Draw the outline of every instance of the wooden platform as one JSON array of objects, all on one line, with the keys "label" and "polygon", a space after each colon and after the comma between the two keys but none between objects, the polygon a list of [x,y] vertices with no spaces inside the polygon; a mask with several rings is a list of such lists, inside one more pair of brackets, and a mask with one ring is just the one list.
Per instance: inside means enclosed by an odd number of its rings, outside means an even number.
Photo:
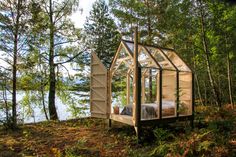
[{"label": "wooden platform", "polygon": [[110,116],[110,120],[111,119],[115,121],[127,124],[133,126],[134,124],[133,123],[132,116],[124,115],[115,114],[111,114]]}]

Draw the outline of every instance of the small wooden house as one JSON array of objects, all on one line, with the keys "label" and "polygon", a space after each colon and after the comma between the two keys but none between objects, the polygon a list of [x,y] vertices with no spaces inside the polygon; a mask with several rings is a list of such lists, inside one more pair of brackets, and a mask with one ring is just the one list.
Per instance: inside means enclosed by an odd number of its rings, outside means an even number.
[{"label": "small wooden house", "polygon": [[[193,73],[187,65],[176,53],[173,49],[164,48],[156,46],[138,44],[136,36],[134,42],[122,40],[113,59],[112,64],[108,70],[94,52],[91,56],[91,79],[90,108],[92,117],[107,118],[111,126],[111,120],[112,120],[134,126],[137,134],[139,136],[140,129],[143,125],[158,124],[165,122],[173,122],[177,120],[189,120],[193,123],[194,113],[194,80]],[[119,93],[123,93],[121,97],[117,96]],[[119,85],[124,87],[118,87]]]}]

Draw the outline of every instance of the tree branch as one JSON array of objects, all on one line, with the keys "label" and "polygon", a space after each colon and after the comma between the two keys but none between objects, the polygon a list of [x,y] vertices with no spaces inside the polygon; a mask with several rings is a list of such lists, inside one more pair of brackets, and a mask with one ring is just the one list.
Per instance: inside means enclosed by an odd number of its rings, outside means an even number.
[{"label": "tree branch", "polygon": [[65,2],[65,5],[61,7],[60,11],[59,9],[56,15],[54,20],[54,24],[56,24],[56,22],[60,20],[65,14],[62,14],[59,18],[60,13],[65,9],[69,2],[68,0],[66,4]]},{"label": "tree branch", "polygon": [[68,69],[62,64],[61,66],[67,71],[68,76],[70,80],[72,80]]},{"label": "tree branch", "polygon": [[55,47],[59,45],[65,44],[68,43],[72,43],[77,41],[79,40],[72,40],[74,41],[69,41],[61,42],[54,44]]},{"label": "tree branch", "polygon": [[87,50],[85,50],[80,52],[79,53],[65,61],[57,63],[54,63],[54,66],[61,65],[72,61],[77,57],[83,52]]}]

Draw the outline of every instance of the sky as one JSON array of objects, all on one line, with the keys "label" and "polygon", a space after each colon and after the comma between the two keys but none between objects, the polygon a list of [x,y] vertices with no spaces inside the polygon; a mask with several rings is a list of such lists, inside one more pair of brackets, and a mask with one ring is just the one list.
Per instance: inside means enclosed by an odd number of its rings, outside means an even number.
[{"label": "sky", "polygon": [[92,8],[92,4],[97,0],[80,0],[79,5],[79,7],[76,12],[72,14],[71,19],[75,24],[76,27],[78,28],[82,28],[84,23],[85,23],[86,17],[89,16],[89,13]]}]

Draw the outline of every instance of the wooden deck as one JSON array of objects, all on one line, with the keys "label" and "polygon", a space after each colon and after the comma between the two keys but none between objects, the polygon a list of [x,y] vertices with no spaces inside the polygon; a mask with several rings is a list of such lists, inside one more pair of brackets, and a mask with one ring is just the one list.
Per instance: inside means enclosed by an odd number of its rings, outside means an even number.
[{"label": "wooden deck", "polygon": [[110,116],[110,120],[111,119],[115,121],[127,124],[133,126],[134,124],[133,123],[132,116],[124,115],[115,114],[111,114]]}]

